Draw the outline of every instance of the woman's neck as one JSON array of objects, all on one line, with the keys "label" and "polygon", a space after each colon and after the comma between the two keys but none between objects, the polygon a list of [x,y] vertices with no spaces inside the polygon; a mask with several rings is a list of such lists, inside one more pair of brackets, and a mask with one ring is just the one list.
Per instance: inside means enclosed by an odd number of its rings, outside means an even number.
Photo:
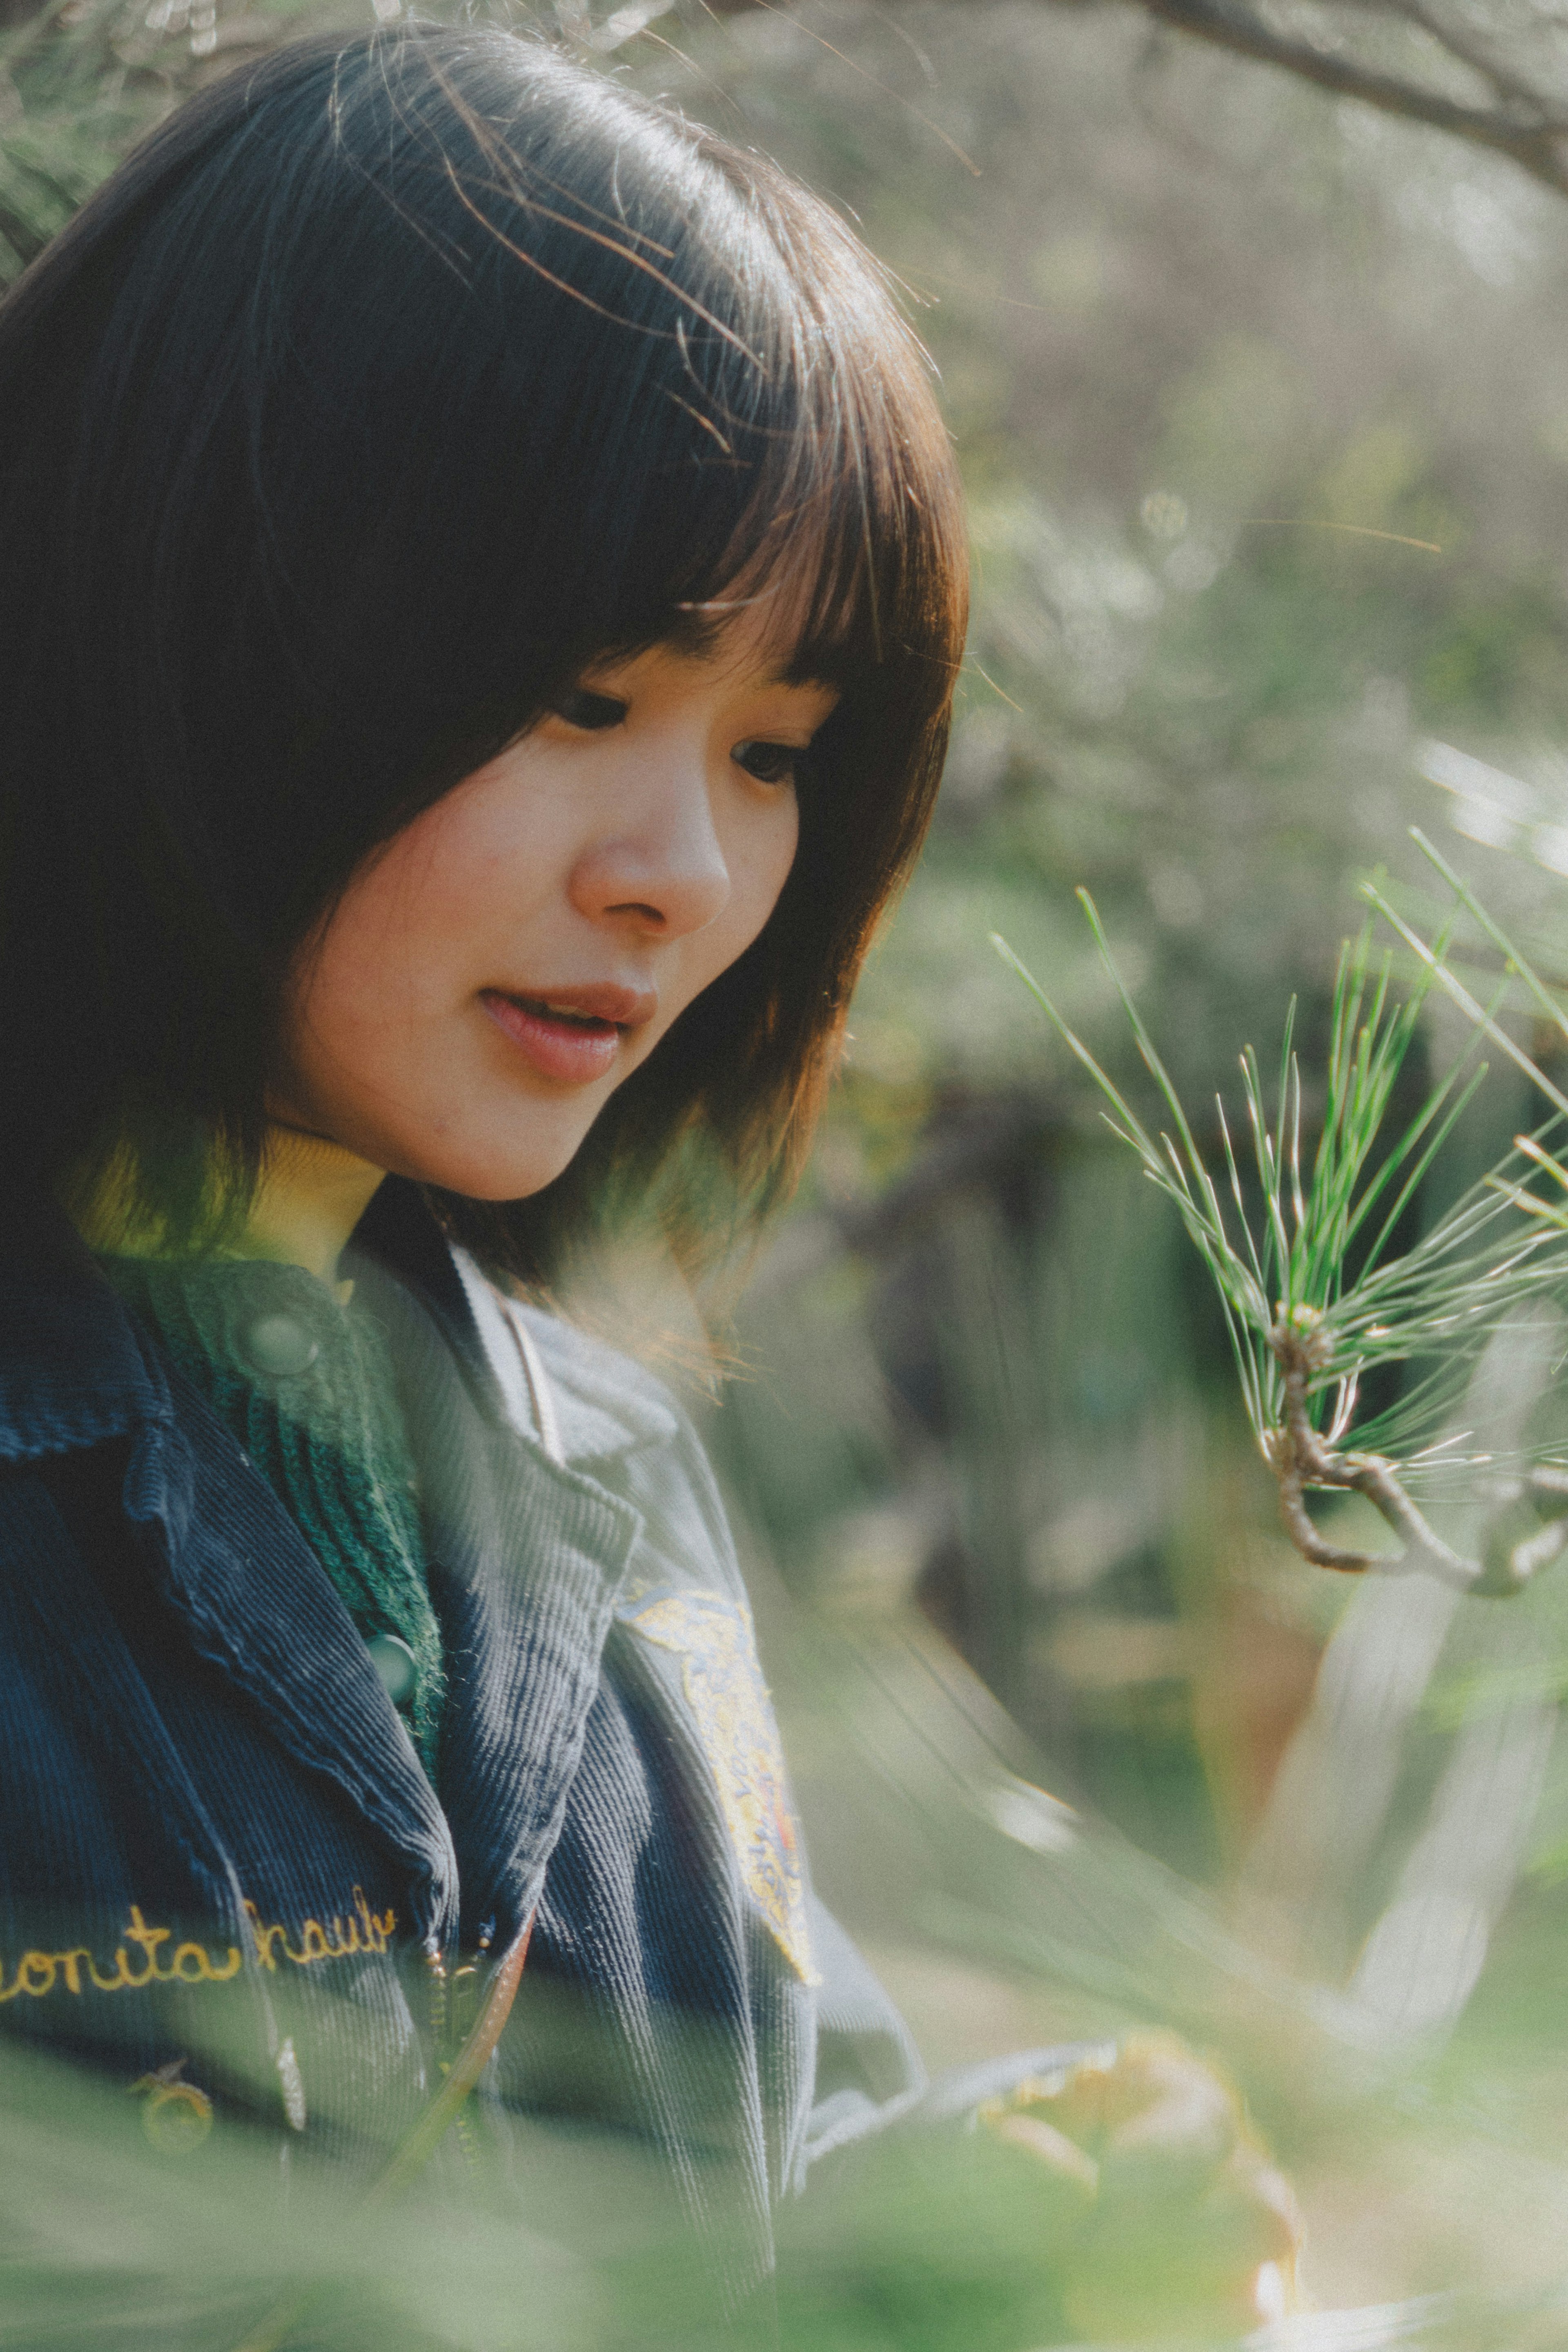
[{"label": "woman's neck", "polygon": [[[274,1122],[267,1130],[260,1172],[243,1228],[223,1241],[223,1255],[298,1265],[330,1286],[338,1286],[341,1252],[383,1179],[384,1171],[330,1140],[297,1128]],[[84,1207],[75,1213],[78,1226],[89,1246],[126,1256],[153,1258],[170,1254],[162,1220],[140,1220],[127,1203],[137,1197],[123,1158],[111,1160]]]},{"label": "woman's neck", "polygon": [[337,1284],[340,1255],[383,1179],[384,1171],[329,1139],[295,1129],[275,1126],[268,1129],[259,1181],[236,1254],[300,1265],[329,1285]]}]

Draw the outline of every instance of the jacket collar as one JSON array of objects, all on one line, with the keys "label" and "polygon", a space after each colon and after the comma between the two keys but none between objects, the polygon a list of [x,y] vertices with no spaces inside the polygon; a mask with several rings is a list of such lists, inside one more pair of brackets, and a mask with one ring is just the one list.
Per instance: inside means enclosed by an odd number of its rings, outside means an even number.
[{"label": "jacket collar", "polygon": [[517,1930],[537,1898],[579,1762],[604,1646],[643,1518],[632,1506],[592,1477],[555,1460],[507,1422],[477,1412],[446,1337],[411,1285],[369,1277],[372,1307],[389,1334],[420,1476],[431,1589],[443,1622],[448,1675],[440,1772],[442,1797],[462,1868],[463,1938],[472,1943],[489,1925],[501,1943]]},{"label": "jacket collar", "polygon": [[[20,1464],[127,1436],[142,1426],[166,1424],[174,1417],[170,1389],[161,1360],[60,1209],[41,1200],[11,1215],[0,1245],[0,1463]],[[458,1363],[465,1384],[487,1420],[504,1423],[504,1406],[448,1248],[415,1185],[391,1177],[382,1184],[354,1237],[352,1247],[390,1272],[416,1296]]]},{"label": "jacket collar", "polygon": [[434,1325],[457,1364],[469,1392],[489,1421],[505,1423],[505,1404],[450,1249],[417,1186],[405,1179],[388,1176],[379,1187],[352,1237],[346,1271],[356,1271],[355,1261],[368,1261],[393,1276],[413,1297]]},{"label": "jacket collar", "polygon": [[128,1312],[63,1214],[51,1204],[38,1203],[9,1220],[0,1252],[0,1461],[18,1464],[122,1437],[143,1426],[168,1424],[172,1412],[167,1379],[154,1352],[142,1341]]}]

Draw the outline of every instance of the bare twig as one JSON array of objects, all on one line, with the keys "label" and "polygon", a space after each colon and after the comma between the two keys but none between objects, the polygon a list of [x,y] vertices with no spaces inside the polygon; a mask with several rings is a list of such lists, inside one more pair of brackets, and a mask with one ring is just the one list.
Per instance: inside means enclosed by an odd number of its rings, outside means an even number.
[{"label": "bare twig", "polygon": [[[1472,69],[1484,73],[1508,101],[1495,109],[1463,104],[1417,83],[1277,32],[1238,0],[1139,0],[1146,13],[1157,20],[1228,51],[1275,67],[1333,94],[1361,101],[1387,115],[1419,122],[1510,158],[1536,180],[1559,194],[1568,194],[1568,117],[1544,95],[1505,75],[1503,68],[1464,58]],[[1438,34],[1452,56],[1460,54],[1452,41]]]},{"label": "bare twig", "polygon": [[[1282,1375],[1285,1411],[1268,1449],[1279,1486],[1282,1519],[1295,1547],[1310,1563],[1342,1572],[1423,1570],[1477,1597],[1506,1597],[1517,1593],[1568,1547],[1568,1471],[1555,1465],[1536,1465],[1511,1486],[1503,1509],[1495,1515],[1484,1535],[1480,1560],[1467,1559],[1442,1540],[1406,1493],[1390,1462],[1378,1454],[1334,1450],[1312,1425],[1307,1399],[1312,1376],[1323,1369],[1327,1349],[1322,1317],[1301,1308],[1275,1324],[1269,1338]],[[1362,1493],[1402,1539],[1402,1550],[1381,1556],[1331,1544],[1318,1532],[1304,1506],[1308,1487]]]},{"label": "bare twig", "polygon": [[[1274,1325],[1269,1340],[1281,1370],[1285,1417],[1274,1435],[1272,1457],[1285,1524],[1297,1548],[1312,1563],[1346,1572],[1421,1568],[1469,1591],[1482,1576],[1481,1563],[1467,1560],[1444,1543],[1406,1492],[1389,1462],[1379,1454],[1334,1451],[1312,1426],[1308,1407],[1309,1382],[1325,1361],[1323,1318],[1313,1310],[1301,1309]],[[1332,1545],[1320,1537],[1306,1511],[1302,1494],[1307,1486],[1361,1492],[1405,1542],[1402,1552],[1380,1557]]]},{"label": "bare twig", "polygon": [[[1526,121],[1542,119],[1542,100],[1540,92],[1480,46],[1443,21],[1439,15],[1421,0],[1390,0],[1396,13],[1424,31],[1460,65],[1486,81],[1504,106],[1513,105]],[[1372,0],[1374,14],[1387,5],[1387,0]]]},{"label": "bare twig", "polygon": [[[1283,71],[1333,95],[1359,102],[1390,117],[1427,126],[1479,149],[1502,155],[1557,194],[1568,194],[1568,108],[1559,94],[1515,68],[1422,0],[1340,0],[1362,23],[1381,21],[1393,28],[1415,28],[1427,36],[1452,63],[1475,77],[1494,94],[1496,104],[1465,103],[1412,76],[1362,61],[1354,55],[1279,30],[1245,0],[1134,0],[1153,22],[1236,55]],[[701,0],[706,13],[719,16],[743,14],[758,5],[778,9],[779,0]],[[1565,22],[1547,5],[1536,11],[1541,26],[1552,28]],[[1082,0],[1056,0],[1056,5],[1081,5]]]}]

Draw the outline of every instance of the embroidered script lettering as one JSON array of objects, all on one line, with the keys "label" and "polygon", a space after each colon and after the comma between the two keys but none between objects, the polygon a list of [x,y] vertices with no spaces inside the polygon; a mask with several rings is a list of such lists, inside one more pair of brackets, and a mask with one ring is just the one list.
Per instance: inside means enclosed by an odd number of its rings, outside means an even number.
[{"label": "embroidered script lettering", "polygon": [[172,1942],[173,1930],[148,1926],[139,1906],[132,1905],[123,1943],[116,1949],[112,1967],[108,1968],[85,1946],[51,1952],[34,1950],[24,1953],[9,1979],[0,1960],[0,2005],[23,1995],[35,1999],[45,1998],[61,1985],[68,1994],[79,1997],[88,1987],[104,1992],[140,1989],[152,1984],[225,1982],[237,1975],[243,1961],[240,1951],[232,1946],[220,1959],[201,1944],[182,1941],[167,1955],[161,1948]]},{"label": "embroidered script lettering", "polygon": [[[172,1928],[148,1925],[139,1906],[132,1905],[122,1941],[107,1967],[88,1947],[26,1951],[9,1974],[0,1958],[0,2006],[21,1997],[43,1999],[59,1989],[78,1999],[87,1990],[109,1993],[172,1983],[189,1986],[230,1982],[244,1965],[242,1952],[232,1945],[220,1958],[198,1941],[175,1941]],[[395,1911],[373,1912],[360,1886],[354,1887],[354,1908],[346,1919],[336,1914],[329,1927],[313,1918],[303,1921],[296,1946],[285,1926],[265,1924],[256,1905],[246,1899],[245,1907],[258,1958],[267,1970],[276,1971],[279,1955],[299,1968],[358,1953],[384,1954],[396,1926]]]},{"label": "embroidered script lettering", "polygon": [[384,1954],[396,1924],[396,1914],[392,1908],[379,1915],[371,1909],[361,1887],[354,1886],[354,1907],[345,1921],[341,1915],[334,1915],[329,1928],[314,1917],[302,1922],[298,1947],[291,1943],[286,1927],[264,1923],[256,1906],[247,1899],[245,1906],[259,1959],[268,1971],[277,1971],[278,1954],[298,1968],[362,1952]]}]

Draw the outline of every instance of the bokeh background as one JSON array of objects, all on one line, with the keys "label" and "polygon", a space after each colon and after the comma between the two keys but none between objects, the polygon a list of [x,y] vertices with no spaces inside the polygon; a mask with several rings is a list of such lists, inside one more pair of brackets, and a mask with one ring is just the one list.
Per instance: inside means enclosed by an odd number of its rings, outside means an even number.
[{"label": "bokeh background", "polygon": [[[1054,2002],[1070,2029],[1092,1992],[1109,2020],[1160,2015],[1229,2054],[1298,2177],[1312,2227],[1307,2279],[1324,2305],[1366,2306],[1442,2290],[1518,2292],[1568,2267],[1563,2058],[1568,2053],[1563,1601],[1544,1587],[1521,1617],[1411,1582],[1357,1588],[1297,1560],[1239,1416],[1226,1339],[1189,1247],[1065,1054],[985,942],[1001,930],[1110,1066],[1137,1086],[1127,1030],[1071,894],[1086,883],[1188,1104],[1237,1096],[1237,1053],[1252,1042],[1268,1066],[1293,995],[1310,1070],[1359,876],[1384,866],[1412,912],[1431,905],[1406,828],[1422,825],[1562,972],[1567,560],[1566,205],[1503,160],[1157,29],[1134,9],[811,6],[668,33],[693,61],[643,60],[637,73],[769,146],[848,206],[906,286],[939,367],[973,501],[978,612],[936,837],[859,999],[848,1069],[808,1196],[756,1273],[741,1323],[751,1377],[731,1388],[716,1434],[749,1527],[797,1602],[875,1657],[904,1730],[890,1778],[909,1786],[928,1676],[956,1651],[1031,1750],[1009,1768],[1078,1807],[1103,1869],[1151,1907],[1134,1928],[1096,1881],[1082,1921],[1069,1854],[1036,1860],[1040,1894],[989,1895],[978,1856],[955,1897],[909,1899],[919,1853],[882,1828],[823,1856],[833,1897],[877,1921],[882,1964],[940,2054],[990,2046]],[[1426,1188],[1428,1218],[1532,1118],[1518,1085],[1494,1078]],[[1343,2005],[1312,2012],[1347,2063],[1287,2053],[1294,2030],[1247,1979],[1255,1959]],[[1188,1885],[1240,1947],[1177,1990]],[[816,1791],[820,1847],[852,1762]],[[1523,15],[1482,4],[1467,21],[1497,37]]]},{"label": "bokeh background", "polygon": [[[1560,2342],[1568,2255],[1568,1575],[1511,1605],[1462,1600],[1415,1578],[1355,1583],[1306,1568],[1288,1548],[1238,1405],[1222,1325],[1184,1239],[987,936],[1003,932],[1108,1064],[1138,1086],[1124,1023],[1071,895],[1089,886],[1157,1042],[1193,1105],[1230,1092],[1245,1044],[1270,1058],[1294,996],[1309,1085],[1359,877],[1377,868],[1416,916],[1436,906],[1407,828],[1426,827],[1559,977],[1568,938],[1568,197],[1493,145],[1320,84],[1375,69],[1458,110],[1527,129],[1567,91],[1556,18],[1530,0],[1473,0],[1440,25],[1419,7],[1275,5],[1251,20],[1321,75],[1228,53],[1140,6],[1035,0],[794,0],[715,12],[695,0],[574,9],[534,24],[612,73],[776,155],[851,215],[896,279],[936,366],[972,499],[977,609],[934,838],[863,983],[843,1078],[804,1192],[751,1268],[707,1430],[735,1511],[824,1892],[870,1948],[935,2064],[1142,2022],[1176,2026],[1222,2058],[1300,2184],[1312,2231],[1307,2273],[1323,2344]],[[6,0],[0,26],[0,265],[12,276],[128,145],[190,88],[297,30],[373,21],[363,6]],[[1433,1173],[1416,1215],[1430,1217],[1531,1116],[1518,1081],[1491,1079]],[[870,2286],[802,2343],[957,2343]],[[1562,1345],[1550,1329],[1494,1376],[1549,1388]],[[1434,1013],[1427,1055],[1453,1051],[1452,1023]]]}]

